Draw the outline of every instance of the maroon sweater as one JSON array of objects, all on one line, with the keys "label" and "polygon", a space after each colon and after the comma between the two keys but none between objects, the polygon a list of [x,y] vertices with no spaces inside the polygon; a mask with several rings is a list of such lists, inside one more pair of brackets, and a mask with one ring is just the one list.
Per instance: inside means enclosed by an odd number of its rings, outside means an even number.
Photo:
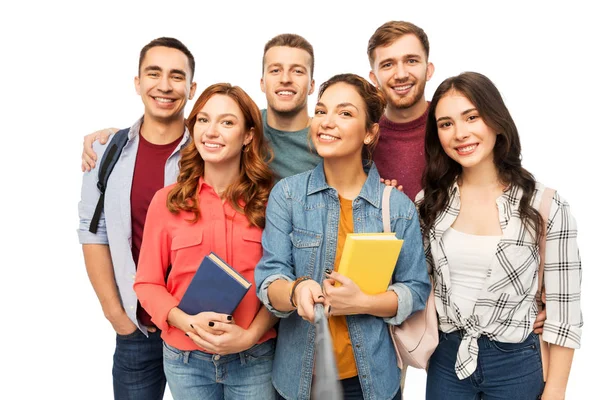
[{"label": "maroon sweater", "polygon": [[423,115],[415,120],[405,123],[395,123],[382,116],[379,122],[380,128],[380,136],[378,144],[374,152],[373,158],[381,177],[385,179],[396,179],[399,185],[403,185],[403,191],[413,202],[421,187],[421,178],[425,167],[424,144],[426,121],[429,107]]}]

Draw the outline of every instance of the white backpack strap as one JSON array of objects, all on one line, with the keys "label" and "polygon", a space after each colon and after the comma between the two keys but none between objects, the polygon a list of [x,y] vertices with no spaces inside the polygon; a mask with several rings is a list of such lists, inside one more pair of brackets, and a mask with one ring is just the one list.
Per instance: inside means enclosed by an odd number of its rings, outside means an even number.
[{"label": "white backpack strap", "polygon": [[385,186],[383,191],[382,204],[382,215],[384,232],[391,232],[390,211],[390,199],[391,191],[395,188],[392,186]]}]

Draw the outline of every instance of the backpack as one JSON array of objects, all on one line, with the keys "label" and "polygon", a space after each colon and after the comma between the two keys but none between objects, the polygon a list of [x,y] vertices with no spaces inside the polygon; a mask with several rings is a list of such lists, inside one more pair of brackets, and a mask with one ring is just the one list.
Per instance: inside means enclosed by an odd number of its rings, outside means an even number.
[{"label": "backpack", "polygon": [[97,203],[93,216],[90,223],[89,232],[96,234],[97,232],[99,220],[104,208],[104,198],[108,179],[119,158],[122,151],[128,140],[129,127],[118,131],[112,139],[100,163],[98,175],[98,181],[97,186],[100,192],[100,196]]}]

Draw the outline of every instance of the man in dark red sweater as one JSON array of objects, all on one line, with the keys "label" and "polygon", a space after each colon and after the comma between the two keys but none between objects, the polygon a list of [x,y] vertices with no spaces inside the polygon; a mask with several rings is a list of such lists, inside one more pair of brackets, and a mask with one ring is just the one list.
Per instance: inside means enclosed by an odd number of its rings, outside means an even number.
[{"label": "man in dark red sweater", "polygon": [[379,27],[370,38],[367,50],[371,67],[370,79],[383,93],[387,103],[386,111],[379,122],[380,128],[380,138],[374,153],[374,160],[382,177],[396,180],[408,197],[413,200],[421,188],[421,178],[425,164],[424,147],[425,127],[429,106],[424,95],[425,85],[434,73],[434,65],[428,60],[429,52],[429,44],[427,36],[423,30],[411,23],[402,21],[390,21]]}]

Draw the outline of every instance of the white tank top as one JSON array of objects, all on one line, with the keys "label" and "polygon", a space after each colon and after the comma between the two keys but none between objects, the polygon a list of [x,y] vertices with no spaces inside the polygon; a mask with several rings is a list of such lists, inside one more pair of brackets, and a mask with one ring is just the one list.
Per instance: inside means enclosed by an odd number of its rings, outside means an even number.
[{"label": "white tank top", "polygon": [[450,227],[443,233],[443,241],[448,262],[452,291],[452,299],[459,309],[462,317],[467,317],[473,314],[473,309],[479,293],[486,279],[488,270],[492,261],[501,236],[483,236],[463,233]]}]

